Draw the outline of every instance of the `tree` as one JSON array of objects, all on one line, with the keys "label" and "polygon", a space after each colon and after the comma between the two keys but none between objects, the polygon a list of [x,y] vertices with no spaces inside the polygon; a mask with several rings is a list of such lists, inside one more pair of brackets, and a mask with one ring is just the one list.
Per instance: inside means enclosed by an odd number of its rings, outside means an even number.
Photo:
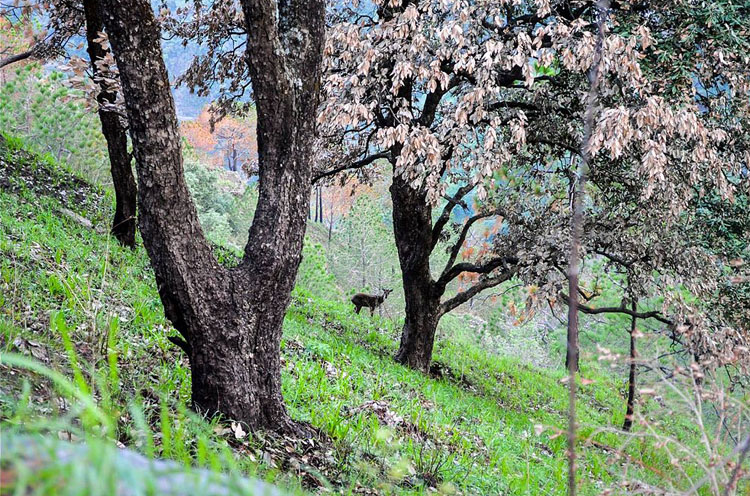
[{"label": "tree", "polygon": [[724,319],[735,327],[750,330],[750,273],[748,268],[750,264],[750,183],[746,175],[733,201],[723,200],[716,194],[706,195],[695,200],[695,216],[693,230],[700,243],[721,261],[724,276],[713,299],[708,302],[720,312]]},{"label": "tree", "polygon": [[135,249],[137,188],[131,165],[131,156],[128,150],[128,145],[126,125],[120,115],[118,108],[119,83],[106,36],[102,32],[104,27],[100,10],[99,0],[82,0],[86,24],[87,50],[94,81],[99,85],[96,97],[102,133],[106,139],[112,179],[115,192],[115,211],[111,232],[122,245]]},{"label": "tree", "polygon": [[185,178],[193,201],[196,207],[203,232],[210,241],[219,245],[230,247],[241,251],[247,241],[247,236],[255,208],[256,192],[256,185],[248,185],[234,174],[226,170],[204,165],[196,154],[185,146],[183,153]]},{"label": "tree", "polygon": [[346,216],[352,207],[355,200],[355,192],[359,189],[364,189],[365,186],[354,183],[349,185],[337,185],[333,184],[323,189],[323,201],[328,204],[327,214],[324,219],[324,223],[328,226],[328,242],[330,243],[332,239],[334,228],[339,224],[340,220]]},{"label": "tree", "polygon": [[[594,49],[593,3],[561,1],[520,2],[381,0],[334,5],[330,17],[333,25],[328,38],[325,101],[320,111],[321,137],[316,182],[346,172],[367,180],[381,160],[391,164],[394,226],[406,295],[410,298],[398,360],[425,371],[429,363],[435,328],[441,316],[485,289],[513,277],[540,273],[559,264],[559,246],[541,256],[531,240],[539,236],[560,241],[564,240],[565,199],[572,191],[572,166],[580,151],[584,94]],[[711,8],[667,0],[647,3],[613,2],[613,22],[605,40],[602,109],[592,140],[592,160],[612,167],[612,175],[602,166],[598,179],[614,178],[612,184],[637,180],[636,197],[671,199],[657,204],[672,219],[684,209],[693,184],[712,183],[725,195],[728,191],[724,175],[738,161],[716,152],[737,136],[702,112],[704,103],[696,100],[695,72],[718,74],[736,95],[747,95],[741,52],[725,48],[732,41],[741,40],[742,12],[729,1],[719,25]],[[246,68],[240,63],[244,32],[230,0],[223,0],[208,7],[197,1],[171,21],[170,30],[188,40],[202,42],[205,49],[181,80],[199,92],[206,92],[219,81],[222,91],[217,111],[232,107],[245,96]],[[485,221],[501,215],[506,232],[517,221],[521,237],[493,236],[496,249],[481,259],[458,260],[465,238]],[[727,34],[715,27],[707,36],[720,50],[700,46],[706,39],[689,26],[698,12],[710,26],[730,26]],[[449,263],[433,274],[429,258],[452,238],[446,249]],[[478,274],[475,286],[453,295],[454,280],[466,273]],[[693,51],[704,63],[692,67],[679,50]],[[547,285],[544,300],[558,297],[560,280]],[[465,199],[474,195],[481,209],[472,212]],[[526,210],[552,219],[528,219]],[[676,66],[665,52],[682,59]],[[712,91],[702,97],[715,100],[718,92]],[[671,74],[666,86],[660,74]],[[528,198],[545,204],[529,206]],[[671,25],[682,18],[688,25]]]},{"label": "tree", "polygon": [[203,109],[196,120],[181,123],[181,132],[194,147],[213,158],[213,162],[218,166],[250,176],[257,174],[257,164],[258,156],[255,123],[255,115],[245,116],[227,115],[215,123],[210,106]]},{"label": "tree", "polygon": [[[342,8],[329,36],[326,98],[321,112],[322,134],[328,141],[326,160],[337,165],[316,174],[319,179],[354,168],[362,176],[377,160],[389,160],[393,171],[391,191],[395,232],[407,300],[405,324],[397,360],[420,370],[428,369],[436,325],[441,316],[485,289],[501,283],[516,275],[523,276],[566,265],[560,247],[567,245],[567,210],[572,192],[573,164],[580,151],[584,105],[580,96],[588,89],[586,75],[592,62],[595,44],[593,3],[557,1],[529,2],[490,2],[475,0],[460,2],[379,1],[352,9]],[[617,27],[608,30],[604,45],[602,110],[590,144],[592,158],[639,179],[637,197],[673,194],[666,214],[678,215],[684,207],[685,174],[721,185],[732,161],[715,153],[728,132],[710,119],[702,118],[699,106],[687,96],[692,82],[683,78],[677,84],[682,90],[667,95],[657,81],[651,81],[640,65],[644,54],[657,53],[649,23],[654,17],[655,6],[632,8],[628,3],[616,2]],[[457,257],[472,226],[500,214],[509,233],[494,237],[496,250],[480,260],[457,262]],[[470,193],[479,200],[481,208],[464,217],[448,250],[448,264],[433,276],[429,256],[450,233],[449,224]],[[465,272],[481,274],[474,286],[444,300],[448,285]],[[669,64],[654,55],[654,66]],[[671,5],[665,2],[658,5],[667,12]]]},{"label": "tree", "polygon": [[34,62],[15,66],[14,70],[5,72],[5,81],[0,87],[0,127],[22,138],[32,147],[42,153],[48,153],[67,164],[72,168],[93,177],[109,174],[105,142],[97,127],[97,117],[89,111],[81,100],[79,92],[66,86],[66,78],[61,72],[47,71]]},{"label": "tree", "polygon": [[340,222],[340,239],[343,245],[340,249],[332,250],[331,256],[338,264],[346,269],[346,282],[348,288],[358,288],[357,291],[373,291],[392,285],[392,272],[395,268],[394,260],[396,256],[392,240],[393,236],[392,230],[385,223],[387,213],[378,205],[376,199],[367,194],[359,194],[347,215]]},{"label": "tree", "polygon": [[83,80],[86,66],[91,70],[93,88],[88,88],[97,105],[102,131],[107,144],[112,180],[116,198],[115,211],[111,232],[121,244],[131,248],[135,248],[136,214],[136,186],[131,167],[131,157],[128,151],[126,125],[120,117],[119,83],[106,37],[102,32],[103,28],[98,0],[67,1],[57,0],[50,2],[32,2],[2,9],[0,13],[4,18],[15,18],[17,22],[33,25],[37,13],[46,21],[45,29],[41,33],[32,35],[31,47],[0,61],[0,67],[31,58],[52,60],[67,52],[69,41],[84,32],[87,43],[89,64],[76,63],[79,59],[73,57],[71,67],[76,74],[72,81],[88,87]]},{"label": "tree", "polygon": [[300,261],[309,198],[313,143],[321,73],[324,26],[324,1],[303,1],[242,0],[241,5],[248,37],[247,63],[258,113],[259,174],[259,199],[242,262],[235,269],[220,266],[205,239],[185,182],[175,110],[160,45],[160,28],[147,0],[104,0],[105,21],[122,81],[139,178],[139,226],[153,267],[165,313],[182,337],[174,339],[189,356],[192,375],[192,401],[195,409],[210,414],[220,414],[251,426],[289,432],[305,431],[291,420],[283,404],[280,383],[280,344],[282,324]]},{"label": "tree", "polygon": [[[23,43],[4,44],[0,52],[0,68],[22,61],[33,60],[46,60],[61,55],[72,38],[79,34],[84,22],[80,5],[62,1],[50,2],[33,1],[7,3],[0,5],[0,17],[3,21],[4,28],[22,27],[25,36]],[[35,29],[35,16],[46,8],[50,8],[52,15],[46,17],[42,16],[46,22],[42,29]]]}]

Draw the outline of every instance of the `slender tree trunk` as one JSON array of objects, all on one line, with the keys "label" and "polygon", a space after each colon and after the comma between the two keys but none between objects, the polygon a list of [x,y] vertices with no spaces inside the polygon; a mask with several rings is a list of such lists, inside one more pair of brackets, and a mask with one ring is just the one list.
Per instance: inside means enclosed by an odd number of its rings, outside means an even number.
[{"label": "slender tree trunk", "polygon": [[[628,391],[626,413],[623,425],[623,431],[630,431],[633,424],[634,406],[636,382],[636,327],[637,319],[635,315],[631,316],[630,338],[630,361],[629,370]],[[633,300],[631,307],[634,313],[637,311],[637,302]]]},{"label": "slender tree trunk", "polygon": [[361,267],[362,281],[362,285],[363,289],[367,286],[366,281],[366,258],[365,253],[364,242],[361,246]]},{"label": "slender tree trunk", "polygon": [[[139,224],[167,317],[183,337],[174,339],[189,356],[192,375],[192,399],[195,410],[243,422],[252,429],[269,429],[300,434],[309,432],[292,421],[284,408],[280,377],[280,343],[283,320],[301,258],[306,212],[309,208],[315,114],[319,96],[324,28],[324,4],[323,0],[290,1],[277,11],[270,0],[241,0],[248,34],[249,69],[258,111],[259,178],[259,199],[242,263],[233,269],[218,264],[203,234],[185,182],[175,109],[160,45],[160,30],[148,0],[102,0],[107,28],[121,76],[138,170]],[[286,60],[284,53],[295,54]]]},{"label": "slender tree trunk", "polygon": [[440,318],[440,299],[442,292],[437,292],[431,275],[429,259],[432,248],[432,220],[431,209],[427,203],[423,192],[415,190],[399,177],[394,177],[390,190],[393,203],[394,232],[402,275],[406,306],[404,326],[399,349],[395,357],[396,361],[417,370],[428,372],[431,359],[437,325]]},{"label": "slender tree trunk", "polygon": [[320,214],[319,219],[319,223],[323,223],[324,218],[324,214],[322,196],[322,189],[320,186],[318,189],[318,202]]},{"label": "slender tree trunk", "polygon": [[600,80],[600,65],[602,58],[604,35],[604,27],[610,0],[597,0],[597,20],[598,32],[593,63],[589,72],[590,89],[589,89],[584,117],[584,131],[581,146],[581,159],[576,181],[573,185],[572,212],[570,230],[570,248],[568,272],[569,291],[566,366],[568,370],[569,401],[567,443],[568,449],[568,496],[577,496],[577,461],[576,446],[578,425],[576,408],[577,394],[576,376],[579,370],[579,320],[578,307],[579,303],[580,249],[584,226],[583,200],[586,193],[585,185],[589,171],[589,144],[594,127]]},{"label": "slender tree trunk", "polygon": [[95,81],[98,81],[100,91],[97,96],[102,132],[106,140],[115,195],[115,212],[111,232],[122,245],[131,248],[135,247],[137,189],[131,166],[131,158],[127,149],[127,132],[119,116],[111,107],[118,96],[103,83],[101,71],[95,62],[106,57],[108,53],[101,44],[94,41],[104,29],[103,21],[98,0],[84,0],[83,4],[86,21],[87,48]]},{"label": "slender tree trunk", "polygon": [[319,187],[315,189],[315,195],[316,211],[315,222],[320,222],[320,189]]}]

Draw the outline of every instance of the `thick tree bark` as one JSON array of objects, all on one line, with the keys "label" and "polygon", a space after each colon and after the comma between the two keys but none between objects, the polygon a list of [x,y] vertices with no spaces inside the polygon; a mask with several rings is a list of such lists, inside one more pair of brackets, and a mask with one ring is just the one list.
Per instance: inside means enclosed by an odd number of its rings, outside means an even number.
[{"label": "thick tree bark", "polygon": [[429,297],[424,290],[409,291],[405,285],[406,304],[408,308],[402,333],[399,349],[396,356],[396,361],[416,370],[424,372],[429,372],[437,327],[441,315],[439,311],[439,300]]},{"label": "thick tree bark", "polygon": [[426,372],[429,370],[436,329],[440,316],[440,298],[443,292],[437,291],[430,270],[430,254],[432,250],[432,219],[431,210],[423,193],[412,188],[401,177],[394,177],[390,190],[393,206],[394,233],[401,268],[406,307],[406,316],[399,349],[396,355],[397,361],[414,369]]},{"label": "thick tree bark", "polygon": [[155,273],[165,313],[183,338],[175,340],[189,356],[192,375],[192,396],[194,409],[244,422],[248,427],[300,433],[305,430],[290,420],[283,403],[280,380],[280,344],[282,324],[301,257],[306,215],[309,205],[315,114],[318,103],[324,29],[324,4],[323,0],[283,2],[277,12],[272,0],[242,0],[248,35],[248,60],[258,113],[259,177],[259,200],[242,263],[231,270],[218,264],[203,234],[185,182],[175,110],[160,45],[160,31],[148,0],[103,0],[105,23],[120,71],[138,170],[139,227]]},{"label": "thick tree bark", "polygon": [[634,406],[636,382],[636,328],[637,318],[635,314],[637,310],[637,302],[633,301],[631,307],[634,315],[631,316],[630,339],[630,361],[629,368],[628,391],[626,413],[623,425],[623,430],[627,432],[631,430],[633,424]]},{"label": "thick tree bark", "polygon": [[97,96],[102,132],[107,143],[111,172],[116,199],[115,212],[111,232],[123,246],[135,248],[137,189],[131,166],[131,158],[127,150],[127,131],[116,112],[111,107],[117,99],[116,93],[108,89],[102,80],[102,74],[96,62],[106,57],[107,52],[100,43],[94,41],[104,29],[104,25],[100,9],[99,0],[84,0],[83,4],[86,23],[87,48],[95,81],[99,81],[100,92]]}]

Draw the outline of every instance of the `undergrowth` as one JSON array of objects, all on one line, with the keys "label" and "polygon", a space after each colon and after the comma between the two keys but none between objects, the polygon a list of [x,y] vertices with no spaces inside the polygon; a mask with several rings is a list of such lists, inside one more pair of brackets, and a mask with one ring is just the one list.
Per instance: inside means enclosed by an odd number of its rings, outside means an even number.
[{"label": "undergrowth", "polygon": [[[128,447],[147,456],[175,460],[180,466],[265,479],[289,491],[333,491],[344,494],[487,494],[547,495],[565,494],[566,446],[560,431],[566,425],[567,391],[562,367],[539,369],[514,358],[487,353],[463,328],[462,321],[448,319],[437,344],[430,376],[404,368],[393,361],[400,329],[394,320],[355,314],[347,302],[325,300],[309,287],[297,286],[286,318],[282,345],[284,398],[294,418],[312,423],[323,435],[317,440],[299,440],[244,432],[235,424],[202,418],[190,411],[190,377],[188,359],[166,339],[174,331],[165,319],[145,251],[122,249],[106,234],[113,194],[78,181],[52,161],[26,152],[19,141],[9,140],[0,150],[3,174],[0,184],[0,371],[0,413],[4,446],[28,445],[28,438],[45,447],[50,438],[85,442],[95,463],[53,463],[52,458],[32,460],[22,448],[3,460],[4,490],[32,490],[39,494],[57,494],[70,487],[87,487],[87,494],[110,494],[120,474],[97,478],[107,464],[116,464],[112,446]],[[618,451],[640,462],[631,466],[634,477],[658,485],[670,472],[670,463],[647,437],[627,444],[612,429],[622,424],[624,414],[621,381],[601,367],[584,364],[579,405],[581,494],[598,494],[619,482],[624,461]],[[665,430],[689,443],[699,443],[696,427],[677,418],[661,419]]]}]

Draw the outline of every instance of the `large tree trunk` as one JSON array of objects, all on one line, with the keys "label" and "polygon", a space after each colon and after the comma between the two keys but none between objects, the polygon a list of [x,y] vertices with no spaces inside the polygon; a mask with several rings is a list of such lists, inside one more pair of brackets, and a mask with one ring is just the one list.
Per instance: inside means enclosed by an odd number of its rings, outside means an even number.
[{"label": "large tree trunk", "polygon": [[137,189],[131,166],[131,158],[127,150],[127,131],[116,112],[111,108],[117,100],[116,92],[110,90],[103,81],[101,71],[96,62],[105,58],[108,54],[101,44],[94,41],[104,29],[103,21],[98,0],[84,0],[83,4],[86,21],[87,48],[95,81],[98,82],[100,90],[97,96],[102,132],[107,143],[111,172],[115,194],[115,212],[111,232],[122,245],[135,248]]},{"label": "large tree trunk", "polygon": [[203,234],[185,182],[175,110],[160,46],[160,31],[148,0],[104,0],[105,21],[121,75],[139,177],[139,225],[153,267],[165,313],[183,338],[175,340],[190,357],[193,404],[197,410],[243,422],[253,429],[262,428],[299,433],[302,429],[290,420],[283,403],[280,384],[280,343],[283,320],[299,265],[311,187],[312,147],[322,61],[324,2],[320,0],[285,2],[277,12],[271,0],[242,0],[248,34],[248,59],[258,114],[259,176],[259,199],[243,261],[238,267],[230,269],[219,266]]},{"label": "large tree trunk", "polygon": [[406,298],[406,316],[399,349],[396,356],[396,361],[416,370],[428,372],[430,367],[437,325],[441,316],[439,312],[439,300],[430,297],[416,285],[408,287],[405,283],[404,287]]},{"label": "large tree trunk", "polygon": [[[197,308],[184,334],[188,335],[186,350],[190,358],[192,377],[192,398],[194,410],[212,415],[219,413],[230,419],[239,420],[254,429],[260,428],[288,432],[299,432],[300,428],[289,417],[284,406],[280,380],[280,344],[284,314],[289,301],[290,284],[282,281],[285,295],[273,288],[253,291],[260,283],[257,279],[241,270],[230,270],[219,268],[207,283],[216,284],[215,277],[220,275],[225,281],[215,287],[216,292],[208,297],[207,303]],[[236,305],[241,301],[246,305]]]},{"label": "large tree trunk", "polygon": [[401,269],[406,307],[406,316],[400,346],[396,356],[397,361],[414,369],[426,372],[429,370],[436,329],[440,316],[440,299],[442,292],[437,291],[430,270],[430,254],[432,250],[432,220],[431,209],[426,201],[424,193],[412,188],[400,177],[394,177],[390,191],[393,204],[394,232]]}]

